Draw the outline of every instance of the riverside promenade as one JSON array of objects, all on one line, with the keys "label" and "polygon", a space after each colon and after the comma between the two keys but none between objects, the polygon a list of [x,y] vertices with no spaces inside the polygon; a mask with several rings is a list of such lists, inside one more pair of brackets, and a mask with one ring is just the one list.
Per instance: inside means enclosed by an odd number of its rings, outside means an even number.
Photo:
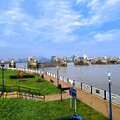
[{"label": "riverside promenade", "polygon": [[[77,99],[81,100],[81,101],[97,111],[102,114],[109,118],[109,101],[107,100],[103,100],[105,99],[101,98],[100,97],[93,94],[91,94],[85,91],[80,89],[81,88],[75,87],[77,91]],[[116,104],[112,104],[112,112],[113,120],[120,120],[120,106]],[[53,80],[53,84],[57,85],[57,80],[54,78],[45,74],[44,76],[46,80],[50,81],[51,78]],[[61,83],[62,88],[71,86],[71,85],[64,82],[63,81],[59,81],[60,85]],[[67,94],[69,94],[68,90],[67,92],[66,90]],[[53,97],[57,97],[59,96],[55,96],[55,94]],[[53,99],[55,98],[51,98]]]}]

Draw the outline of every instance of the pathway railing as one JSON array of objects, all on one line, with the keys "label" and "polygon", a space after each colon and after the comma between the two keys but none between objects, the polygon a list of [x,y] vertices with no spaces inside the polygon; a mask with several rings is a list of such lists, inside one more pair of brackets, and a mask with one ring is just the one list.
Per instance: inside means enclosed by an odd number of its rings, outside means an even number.
[{"label": "pathway railing", "polygon": [[[1,92],[1,97],[4,96],[2,97],[7,97],[8,94],[9,96],[12,95],[16,96],[20,98],[36,99],[45,101],[45,96],[44,95],[40,93],[40,90],[28,88],[29,87],[15,86],[4,86],[4,92]],[[2,85],[0,85],[0,91],[2,91]]]},{"label": "pathway railing", "polygon": [[[109,100],[109,92],[105,91],[107,90],[102,90],[98,88],[85,84],[71,79],[69,78],[65,78],[67,77],[61,76],[59,74],[59,80],[60,80],[72,85],[72,87],[74,83],[74,87],[75,86],[79,88],[82,90],[83,90],[90,93],[90,94],[94,94],[104,99],[105,100]],[[112,93],[112,102],[120,105],[120,96]],[[46,72],[47,74],[48,75],[52,77],[56,78],[56,74],[48,72]]]}]

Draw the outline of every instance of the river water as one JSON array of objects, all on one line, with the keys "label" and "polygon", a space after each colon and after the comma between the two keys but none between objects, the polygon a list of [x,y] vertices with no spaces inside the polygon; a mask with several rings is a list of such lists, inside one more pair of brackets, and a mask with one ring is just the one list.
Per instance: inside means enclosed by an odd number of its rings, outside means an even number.
[{"label": "river water", "polygon": [[[68,63],[67,67],[59,67],[58,69],[59,75],[69,78],[78,82],[81,82],[85,84],[92,85],[90,86],[96,87],[103,90],[107,90],[108,92],[108,74],[109,70],[111,73],[112,89],[112,93],[116,94],[120,96],[120,64],[114,65],[97,65],[81,66],[75,66],[74,63]],[[57,71],[55,67],[50,67],[52,68],[44,68],[45,71],[48,71],[56,74],[56,70]],[[22,64],[24,63],[17,63],[17,68],[26,68],[27,66],[27,64],[26,63]]]}]

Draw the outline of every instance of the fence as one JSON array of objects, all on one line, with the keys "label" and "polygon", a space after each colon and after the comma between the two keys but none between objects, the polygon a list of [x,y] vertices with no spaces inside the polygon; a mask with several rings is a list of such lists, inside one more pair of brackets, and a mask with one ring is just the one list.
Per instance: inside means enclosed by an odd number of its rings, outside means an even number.
[{"label": "fence", "polygon": [[[42,93],[41,95],[39,90],[38,90],[25,87],[19,86],[4,86],[4,92],[1,92],[1,96],[6,97],[7,97],[8,94],[8,96],[12,95],[10,96],[14,95],[15,97],[15,95],[20,98],[33,99],[35,99],[40,100],[40,99],[44,101],[45,101],[45,97]],[[2,91],[2,85],[0,85],[0,91]]]},{"label": "fence", "polygon": [[[81,89],[81,90],[85,90],[85,91],[90,93],[93,94],[97,95],[97,96],[101,97],[105,100],[109,100],[109,92],[105,91],[107,90],[102,90],[100,89],[86,84],[78,82],[79,81],[72,80],[69,78],[67,78],[63,76],[58,75],[60,76],[58,76],[59,80],[60,80],[72,85],[73,87],[73,85]],[[112,102],[120,105],[120,96],[117,95],[112,93]],[[48,75],[52,77],[56,78],[56,75],[53,73],[47,72],[47,76]]]}]

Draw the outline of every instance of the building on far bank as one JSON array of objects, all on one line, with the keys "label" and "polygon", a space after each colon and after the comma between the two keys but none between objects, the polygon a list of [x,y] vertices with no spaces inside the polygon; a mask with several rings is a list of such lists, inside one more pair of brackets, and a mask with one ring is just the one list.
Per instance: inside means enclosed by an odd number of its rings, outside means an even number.
[{"label": "building on far bank", "polygon": [[35,57],[31,56],[32,57],[28,57],[27,67],[30,68],[37,68],[38,66],[38,65],[37,61]]},{"label": "building on far bank", "polygon": [[16,63],[12,57],[9,61],[9,67],[14,68],[16,68]]}]

